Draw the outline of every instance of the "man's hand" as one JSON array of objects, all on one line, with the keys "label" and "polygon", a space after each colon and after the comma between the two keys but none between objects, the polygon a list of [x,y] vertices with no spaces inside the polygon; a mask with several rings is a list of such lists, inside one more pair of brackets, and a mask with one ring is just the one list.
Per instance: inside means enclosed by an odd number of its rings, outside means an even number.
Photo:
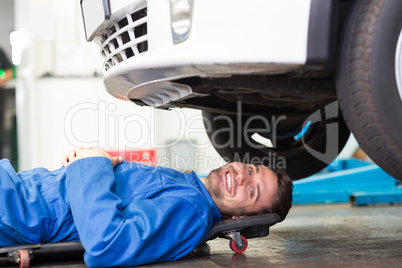
[{"label": "man's hand", "polygon": [[85,148],[79,147],[81,148],[76,148],[69,151],[67,154],[62,157],[62,162],[63,166],[67,167],[73,162],[76,160],[85,158],[94,157],[99,157],[99,156],[108,158],[112,162],[113,168],[123,162],[123,160],[121,157],[112,157],[107,153],[99,149],[95,148],[96,149],[90,148]]}]

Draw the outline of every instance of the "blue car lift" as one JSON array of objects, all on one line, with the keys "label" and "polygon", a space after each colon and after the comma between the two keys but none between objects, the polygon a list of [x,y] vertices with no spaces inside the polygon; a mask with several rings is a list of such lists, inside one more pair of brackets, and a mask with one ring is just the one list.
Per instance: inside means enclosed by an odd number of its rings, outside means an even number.
[{"label": "blue car lift", "polygon": [[322,172],[307,178],[294,182],[293,201],[294,204],[317,204],[340,203],[345,203],[350,201],[352,205],[359,206],[374,204],[386,203],[390,204],[402,202],[402,187],[397,185],[401,182],[395,179],[389,175],[379,167],[372,163],[355,159],[348,160],[339,160],[336,165],[332,164]]}]

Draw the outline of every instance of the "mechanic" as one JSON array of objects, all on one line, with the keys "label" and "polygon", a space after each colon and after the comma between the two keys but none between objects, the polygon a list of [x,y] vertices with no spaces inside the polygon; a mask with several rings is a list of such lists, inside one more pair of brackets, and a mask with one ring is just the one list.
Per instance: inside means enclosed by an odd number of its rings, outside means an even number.
[{"label": "mechanic", "polygon": [[222,217],[236,217],[249,214],[271,211],[279,214],[282,221],[291,207],[293,182],[282,172],[275,173],[267,167],[235,163],[231,163],[210,172],[208,177],[199,179],[195,173],[184,174],[169,168],[147,166],[136,163],[123,161],[118,157],[112,157],[100,149],[78,148],[70,151],[62,159],[63,167],[54,171],[41,168],[16,173],[7,159],[0,160],[0,194],[5,201],[0,208],[0,246],[8,246],[31,243],[50,243],[64,241],[81,241],[86,251],[84,258],[87,266],[129,266],[176,260],[188,254],[202,242],[214,222],[220,221]]}]

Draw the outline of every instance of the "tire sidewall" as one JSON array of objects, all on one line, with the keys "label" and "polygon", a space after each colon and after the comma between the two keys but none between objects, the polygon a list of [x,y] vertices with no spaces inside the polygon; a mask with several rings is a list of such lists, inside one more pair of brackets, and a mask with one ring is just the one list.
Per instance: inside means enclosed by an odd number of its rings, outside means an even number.
[{"label": "tire sidewall", "polygon": [[338,65],[337,78],[337,91],[343,114],[348,125],[362,148],[377,165],[396,178],[401,178],[402,156],[402,137],[402,105],[396,82],[395,65],[396,48],[402,25],[402,0],[356,0],[345,29],[340,52],[341,57]]},{"label": "tire sidewall", "polygon": [[[337,121],[328,124],[325,119],[318,123],[315,130],[310,137],[311,139],[294,148],[289,148],[289,151],[281,151],[273,148],[271,149],[267,147],[263,150],[255,148],[244,141],[244,137],[240,137],[242,141],[242,146],[224,147],[218,148],[213,144],[223,144],[230,139],[230,134],[226,131],[219,131],[226,128],[216,122],[214,117],[220,115],[209,112],[203,112],[204,119],[210,123],[209,127],[206,127],[208,135],[217,152],[225,159],[230,162],[234,161],[245,162],[252,164],[261,164],[269,167],[273,169],[281,168],[285,168],[292,179],[295,180],[310,176],[325,168],[331,162],[336,158],[348,140],[350,133],[342,117],[341,113],[337,113]],[[306,145],[319,152],[324,152],[326,160],[331,160],[325,162],[313,155],[306,149]],[[328,142],[334,142],[333,138],[338,139],[336,151],[327,151]],[[236,129],[244,126],[237,126],[237,120],[232,120]],[[326,140],[328,135],[330,135],[329,140]],[[214,136],[216,130],[218,135]],[[234,136],[237,141],[239,137]],[[284,167],[281,166],[285,163]]]},{"label": "tire sidewall", "polygon": [[399,94],[396,80],[395,65],[396,48],[398,40],[402,27],[402,1],[398,0],[388,0],[385,4],[377,20],[375,32],[372,38],[371,53],[369,65],[371,77],[372,91],[374,101],[377,108],[380,118],[389,134],[392,136],[394,141],[402,148],[402,100]]}]

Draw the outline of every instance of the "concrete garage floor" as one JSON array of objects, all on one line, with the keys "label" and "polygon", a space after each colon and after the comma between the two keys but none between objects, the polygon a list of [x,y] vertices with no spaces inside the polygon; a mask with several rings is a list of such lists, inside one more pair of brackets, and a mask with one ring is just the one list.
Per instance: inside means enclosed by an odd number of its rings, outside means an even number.
[{"label": "concrete garage floor", "polygon": [[[144,266],[149,268],[164,267],[260,267],[380,267],[402,267],[402,206],[383,206],[353,207],[348,204],[338,205],[295,206],[285,221],[272,227],[270,235],[263,238],[250,239],[248,248],[244,254],[233,254],[228,245],[228,240],[218,238],[200,247],[193,253],[181,260],[174,262],[150,265]],[[32,263],[31,267],[87,267],[79,260],[68,259],[57,263]]]},{"label": "concrete garage floor", "polygon": [[269,236],[262,238],[250,239],[248,248],[244,254],[234,254],[230,249],[225,239],[216,239],[197,249],[194,253],[182,260],[172,263],[153,265],[148,267],[277,267],[382,267],[402,267],[402,206],[351,207],[348,203],[339,205],[295,206],[285,221],[272,227]]}]

